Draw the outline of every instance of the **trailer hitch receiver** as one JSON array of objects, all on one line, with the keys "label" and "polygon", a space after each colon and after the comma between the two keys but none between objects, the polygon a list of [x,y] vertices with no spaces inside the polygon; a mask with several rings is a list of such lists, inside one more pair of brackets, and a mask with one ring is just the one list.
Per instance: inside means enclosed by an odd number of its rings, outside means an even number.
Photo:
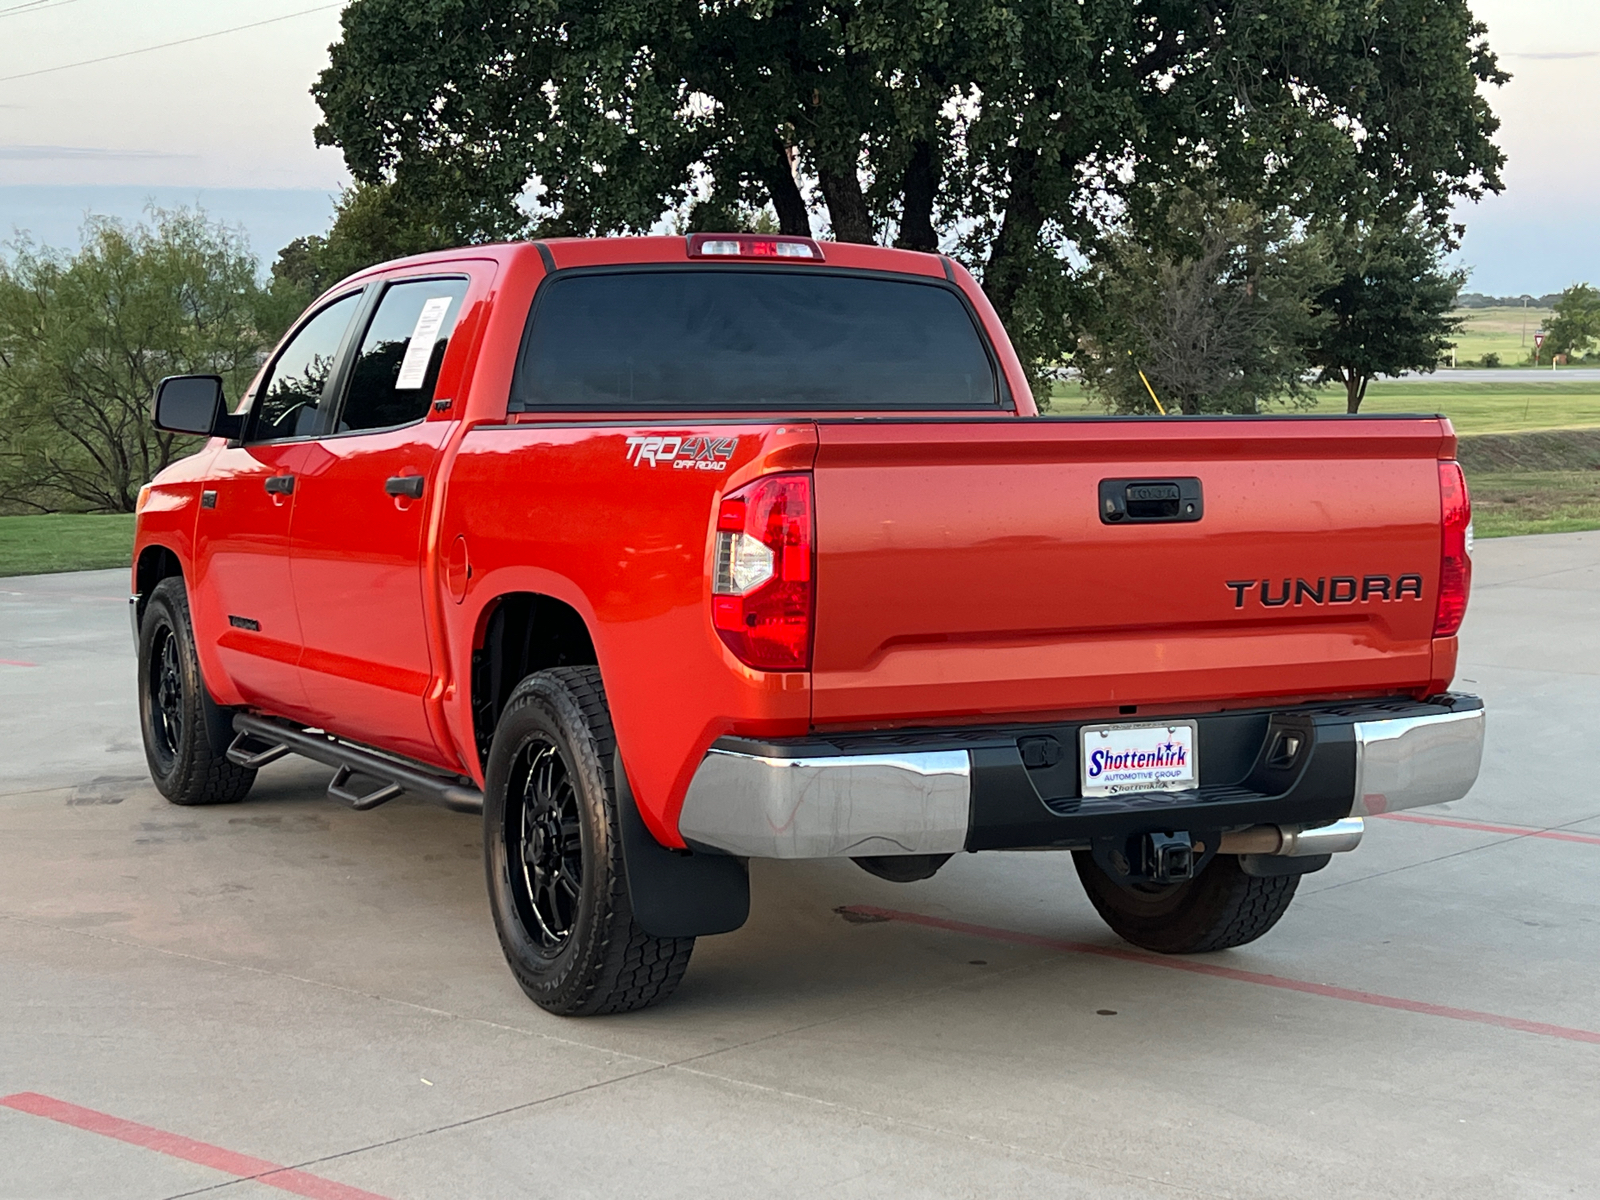
[{"label": "trailer hitch receiver", "polygon": [[1143,835],[1141,842],[1144,875],[1152,882],[1160,884],[1183,882],[1195,878],[1198,855],[1189,833],[1182,831],[1172,833],[1154,832]]},{"label": "trailer hitch receiver", "polygon": [[1217,852],[1221,835],[1215,831],[1155,830],[1118,837],[1094,838],[1089,850],[1095,862],[1113,881],[1125,886],[1182,884],[1197,877]]}]

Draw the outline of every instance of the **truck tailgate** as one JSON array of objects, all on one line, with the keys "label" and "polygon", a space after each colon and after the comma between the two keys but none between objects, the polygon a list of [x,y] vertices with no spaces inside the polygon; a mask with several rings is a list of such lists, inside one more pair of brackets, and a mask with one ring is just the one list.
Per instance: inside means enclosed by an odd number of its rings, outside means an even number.
[{"label": "truck tailgate", "polygon": [[[1427,686],[1431,675],[1441,536],[1438,459],[1454,457],[1455,434],[1441,418],[1278,418],[1152,420],[882,420],[821,423],[816,463],[817,579],[812,722],[826,726],[896,724],[1219,701],[1395,692]],[[1147,524],[1102,522],[1101,481],[1199,479],[1203,500],[1201,519]]]}]

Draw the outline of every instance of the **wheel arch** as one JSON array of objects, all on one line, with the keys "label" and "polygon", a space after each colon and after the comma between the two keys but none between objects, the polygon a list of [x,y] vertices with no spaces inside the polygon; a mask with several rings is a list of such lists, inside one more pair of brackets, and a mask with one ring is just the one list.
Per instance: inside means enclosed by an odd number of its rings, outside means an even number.
[{"label": "wheel arch", "polygon": [[142,548],[136,561],[134,570],[135,626],[141,620],[151,592],[164,579],[173,577],[184,578],[185,574],[178,554],[164,544],[154,543]]},{"label": "wheel arch", "polygon": [[474,635],[471,668],[471,707],[474,743],[481,766],[486,766],[494,729],[511,694],[520,681],[536,671],[559,666],[600,666],[590,625],[576,607],[557,597],[536,591],[512,591],[501,594],[485,604],[479,614]]}]

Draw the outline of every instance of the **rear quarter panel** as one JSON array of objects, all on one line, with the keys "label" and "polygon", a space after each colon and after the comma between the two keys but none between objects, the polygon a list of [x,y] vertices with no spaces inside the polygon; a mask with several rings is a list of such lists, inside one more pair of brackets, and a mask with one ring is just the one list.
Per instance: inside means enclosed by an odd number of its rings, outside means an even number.
[{"label": "rear quarter panel", "polygon": [[[534,592],[562,599],[583,617],[594,640],[624,764],[646,822],[659,841],[681,847],[675,815],[694,769],[713,740],[727,733],[772,737],[801,735],[810,725],[810,690],[805,672],[758,672],[739,664],[716,636],[709,619],[711,533],[720,496],[761,473],[809,468],[816,437],[810,424],[749,424],[688,421],[669,425],[596,422],[480,427],[464,437],[452,466],[441,544],[464,538],[473,570],[462,603],[448,603],[451,672],[458,691],[449,707],[452,738],[462,748],[473,745],[470,700],[471,658],[496,599],[509,593]],[[627,439],[650,436],[734,438],[738,445],[725,471],[681,469],[639,461]]]}]

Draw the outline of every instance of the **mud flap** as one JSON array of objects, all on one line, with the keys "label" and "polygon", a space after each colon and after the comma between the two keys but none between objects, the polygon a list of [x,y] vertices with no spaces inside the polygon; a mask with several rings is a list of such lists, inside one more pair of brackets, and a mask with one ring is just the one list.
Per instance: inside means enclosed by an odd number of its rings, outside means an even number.
[{"label": "mud flap", "polygon": [[715,853],[674,851],[659,844],[643,823],[618,752],[614,760],[614,777],[627,880],[635,919],[643,930],[657,937],[694,937],[730,932],[743,926],[749,915],[748,867],[744,859]]},{"label": "mud flap", "polygon": [[226,754],[235,737],[232,721],[235,710],[222,708],[212,698],[202,678],[200,682],[200,697],[205,720],[205,729],[212,756],[220,758]]}]

